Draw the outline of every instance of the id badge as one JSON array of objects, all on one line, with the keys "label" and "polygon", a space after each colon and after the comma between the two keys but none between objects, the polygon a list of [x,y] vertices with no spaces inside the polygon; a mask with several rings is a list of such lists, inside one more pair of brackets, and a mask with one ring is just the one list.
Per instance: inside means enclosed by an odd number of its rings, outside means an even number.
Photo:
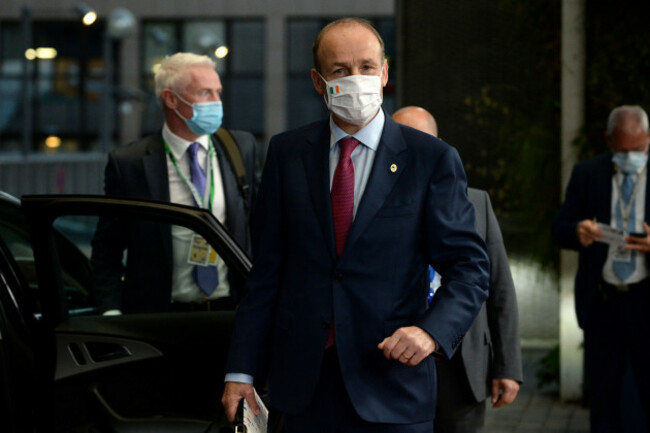
[{"label": "id badge", "polygon": [[216,252],[207,242],[204,238],[197,234],[193,234],[191,241],[188,259],[188,263],[192,265],[205,266],[216,266],[216,260],[217,256]]},{"label": "id badge", "polygon": [[618,247],[614,249],[613,256],[613,260],[616,262],[630,262],[631,260],[631,250],[624,248]]}]

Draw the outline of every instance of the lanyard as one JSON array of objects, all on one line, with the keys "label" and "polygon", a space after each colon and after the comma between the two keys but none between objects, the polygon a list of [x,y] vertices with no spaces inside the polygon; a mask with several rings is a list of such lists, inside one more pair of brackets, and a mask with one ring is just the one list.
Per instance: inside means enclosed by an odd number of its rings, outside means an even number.
[{"label": "lanyard", "polygon": [[208,152],[208,163],[210,179],[209,191],[207,191],[205,195],[209,197],[207,205],[205,202],[203,197],[198,191],[192,182],[189,181],[187,176],[183,173],[176,159],[170,149],[166,141],[163,139],[165,149],[180,178],[181,178],[192,194],[195,201],[201,208],[207,208],[209,211],[214,201],[214,169],[213,165],[214,153],[214,147],[210,137],[208,136],[209,141]]},{"label": "lanyard", "polygon": [[623,232],[627,234],[627,227],[629,222],[629,218],[631,211],[633,205],[641,183],[641,178],[647,167],[647,163],[638,174],[634,186],[633,191],[629,199],[628,203],[624,203],[623,198],[622,189],[622,185],[624,181],[626,175],[625,173],[620,183],[616,183],[618,191],[618,205],[621,211],[622,227]]}]

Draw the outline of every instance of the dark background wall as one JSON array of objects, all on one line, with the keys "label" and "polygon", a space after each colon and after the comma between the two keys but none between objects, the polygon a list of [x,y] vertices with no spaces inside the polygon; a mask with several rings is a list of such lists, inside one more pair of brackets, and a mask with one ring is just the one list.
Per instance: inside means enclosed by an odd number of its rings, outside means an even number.
[{"label": "dark background wall", "polygon": [[398,2],[397,13],[398,20],[399,74],[399,105],[418,105],[426,108],[437,118],[440,137],[457,148],[464,162],[470,186],[488,190],[502,225],[510,251],[516,254],[533,255],[545,264],[554,261],[554,248],[550,242],[550,227],[552,216],[559,202],[559,112],[560,89],[559,72],[560,0],[533,0],[525,2],[506,0],[410,0]]}]

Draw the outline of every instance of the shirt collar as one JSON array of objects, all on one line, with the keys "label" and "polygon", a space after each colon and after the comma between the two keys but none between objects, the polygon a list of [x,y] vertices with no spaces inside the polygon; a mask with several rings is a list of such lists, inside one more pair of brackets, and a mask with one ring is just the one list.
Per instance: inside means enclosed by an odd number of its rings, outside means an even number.
[{"label": "shirt collar", "polygon": [[193,142],[198,142],[207,152],[209,148],[209,136],[205,135],[199,136],[195,141],[189,141],[182,138],[172,132],[166,123],[165,123],[162,130],[162,138],[167,144],[174,158],[180,161],[186,151]]},{"label": "shirt collar", "polygon": [[[382,108],[380,109],[372,121],[351,136],[358,140],[367,147],[376,152],[382,134],[385,122],[385,115]],[[332,148],[342,139],[350,135],[337,126],[330,114],[330,124],[331,136],[330,147]]]}]

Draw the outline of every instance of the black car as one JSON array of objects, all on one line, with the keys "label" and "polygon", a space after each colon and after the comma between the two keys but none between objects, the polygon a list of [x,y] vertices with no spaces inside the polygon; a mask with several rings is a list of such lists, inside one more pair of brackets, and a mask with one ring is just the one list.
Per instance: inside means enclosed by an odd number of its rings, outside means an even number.
[{"label": "black car", "polygon": [[109,316],[100,314],[95,303],[90,255],[95,228],[100,218],[121,218],[187,227],[205,238],[229,266],[229,271],[245,276],[251,267],[248,257],[210,213],[201,209],[161,203],[90,196],[25,196],[20,200],[0,193],[0,431],[8,433],[19,432],[205,432],[230,431],[221,404],[225,364],[235,311],[163,312]]}]

